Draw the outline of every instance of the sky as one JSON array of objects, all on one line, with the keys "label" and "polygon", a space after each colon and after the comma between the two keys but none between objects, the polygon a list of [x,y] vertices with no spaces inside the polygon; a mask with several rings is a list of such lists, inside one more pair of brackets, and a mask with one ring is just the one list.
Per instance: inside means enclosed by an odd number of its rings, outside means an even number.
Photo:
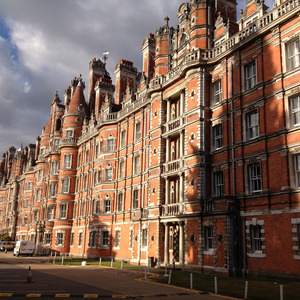
[{"label": "sky", "polygon": [[[105,51],[109,51],[107,66],[114,83],[114,68],[121,58],[133,61],[138,70],[142,70],[142,57],[141,46],[144,39],[150,32],[154,33],[157,28],[164,25],[164,17],[169,16],[171,26],[176,27],[178,23],[177,14],[178,9],[183,0],[25,0],[0,0],[0,156],[12,145],[17,148],[36,142],[36,137],[40,135],[49,117],[50,111],[50,103],[57,90],[62,100],[64,92],[73,78],[82,74],[83,79],[88,84],[88,63],[95,57],[100,59]],[[237,12],[244,7],[245,0],[239,0]],[[275,2],[268,0],[266,4]]]}]

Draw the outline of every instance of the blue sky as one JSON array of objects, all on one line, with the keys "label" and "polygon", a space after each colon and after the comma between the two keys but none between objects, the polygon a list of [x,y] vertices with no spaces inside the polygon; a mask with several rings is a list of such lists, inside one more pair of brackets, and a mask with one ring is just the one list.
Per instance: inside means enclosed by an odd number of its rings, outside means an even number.
[{"label": "blue sky", "polygon": [[[178,22],[176,15],[182,0],[88,0],[83,1],[79,0],[0,0],[0,155],[12,145],[19,149],[21,144],[35,143],[35,139],[41,132],[49,117],[51,100],[57,90],[62,100],[65,89],[73,77],[82,74],[84,80],[88,83],[88,64],[93,57],[100,58],[105,50],[110,52],[107,67],[114,80],[114,67],[121,58],[132,60],[139,70],[142,66],[142,56],[140,48],[144,38],[164,24],[164,16],[169,16],[171,25],[176,26]],[[237,12],[244,7],[243,0],[238,5]],[[271,0],[265,3],[275,3]]]}]

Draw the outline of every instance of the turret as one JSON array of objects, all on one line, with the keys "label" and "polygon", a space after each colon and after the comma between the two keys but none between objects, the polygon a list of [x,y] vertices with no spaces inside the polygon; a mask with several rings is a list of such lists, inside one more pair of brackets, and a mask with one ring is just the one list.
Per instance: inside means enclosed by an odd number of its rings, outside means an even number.
[{"label": "turret", "polygon": [[143,54],[143,73],[149,81],[151,80],[154,74],[154,67],[155,47],[155,41],[154,36],[151,32],[149,35],[149,36],[144,39],[141,49]]}]

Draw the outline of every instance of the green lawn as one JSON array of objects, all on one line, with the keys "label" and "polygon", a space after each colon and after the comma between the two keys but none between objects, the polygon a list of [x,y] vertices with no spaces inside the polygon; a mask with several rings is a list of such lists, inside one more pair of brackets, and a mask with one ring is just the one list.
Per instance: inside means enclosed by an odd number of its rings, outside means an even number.
[{"label": "green lawn", "polygon": [[[248,280],[248,295],[247,299],[256,300],[273,300],[280,299],[280,285],[283,285],[283,289],[284,299],[293,300],[298,300],[300,293],[300,281],[286,280],[259,278],[247,278],[223,276],[217,276],[217,280],[218,294],[235,297],[243,299],[245,290],[245,281]],[[214,293],[214,276],[196,273],[193,273],[193,289],[203,291]],[[172,271],[171,284],[186,288],[190,288],[190,272],[180,271]],[[168,278],[161,275],[158,280],[162,283],[168,283]]]}]

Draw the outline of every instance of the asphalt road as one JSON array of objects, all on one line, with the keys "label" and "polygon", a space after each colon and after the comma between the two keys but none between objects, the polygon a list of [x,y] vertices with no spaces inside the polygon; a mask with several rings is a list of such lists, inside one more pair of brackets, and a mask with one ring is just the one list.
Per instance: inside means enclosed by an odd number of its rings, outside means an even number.
[{"label": "asphalt road", "polygon": [[[11,252],[6,253],[0,252],[0,299],[52,299],[56,298],[65,299],[71,298],[76,299],[109,299],[113,298],[134,299],[168,299],[177,300],[197,299],[206,300],[233,299],[228,297],[223,297],[219,295],[211,295],[192,290],[179,288],[171,285],[159,284],[152,281],[151,277],[156,276],[156,272],[148,272],[146,281],[145,275],[142,270],[115,269],[98,266],[67,266],[57,265],[47,262],[47,258],[13,257]],[[29,274],[29,266],[32,270]]]}]

